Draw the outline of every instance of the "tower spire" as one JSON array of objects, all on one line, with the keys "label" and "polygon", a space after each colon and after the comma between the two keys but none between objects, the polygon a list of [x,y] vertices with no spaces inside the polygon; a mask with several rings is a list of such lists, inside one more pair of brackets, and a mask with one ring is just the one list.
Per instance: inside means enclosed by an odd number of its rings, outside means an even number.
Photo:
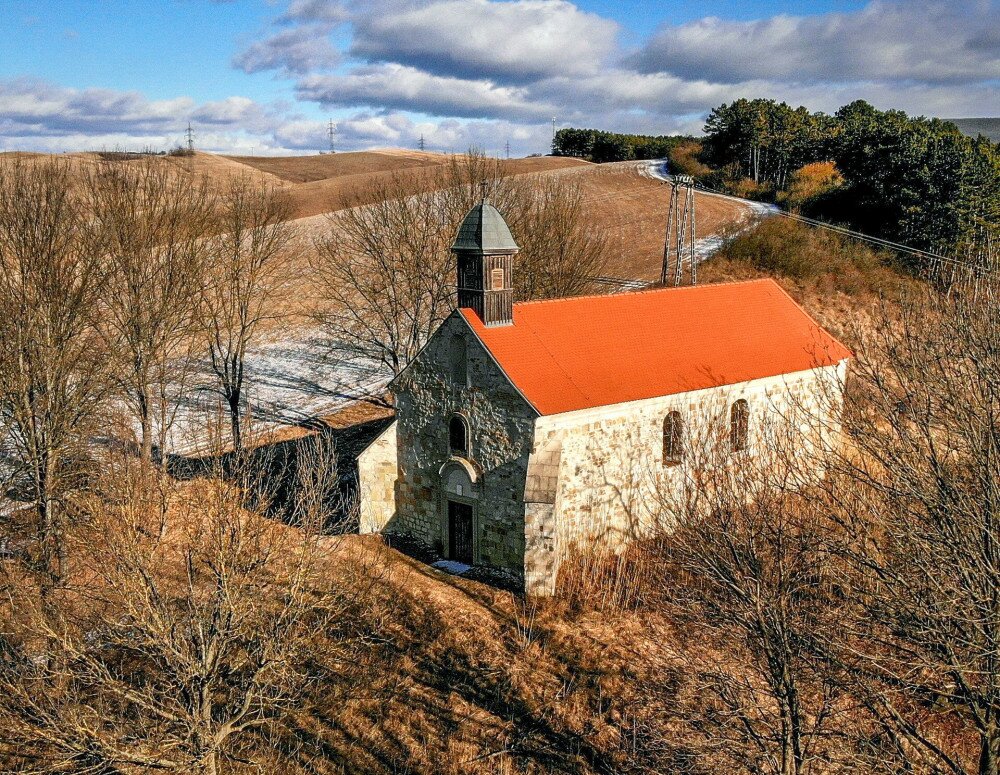
[{"label": "tower spire", "polygon": [[513,325],[513,298],[512,279],[513,257],[519,250],[504,219],[495,207],[486,202],[487,181],[482,181],[483,201],[471,209],[460,227],[452,249],[457,259],[458,307],[471,308],[487,326]]}]

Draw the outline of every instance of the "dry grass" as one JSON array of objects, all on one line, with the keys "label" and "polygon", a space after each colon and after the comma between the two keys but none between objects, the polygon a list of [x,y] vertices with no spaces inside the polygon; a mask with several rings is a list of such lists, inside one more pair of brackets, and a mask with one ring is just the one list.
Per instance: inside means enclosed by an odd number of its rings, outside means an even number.
[{"label": "dry grass", "polygon": [[[380,623],[380,645],[369,654],[361,682],[366,689],[336,707],[329,701],[330,687],[318,687],[314,705],[301,709],[294,749],[287,740],[278,741],[278,748],[287,751],[286,772],[300,772],[307,761],[314,772],[427,773],[585,773],[630,771],[636,760],[628,738],[639,701],[638,693],[652,663],[634,664],[630,652],[648,649],[650,632],[641,622],[608,615],[584,615],[570,620],[557,605],[534,606],[514,596],[468,580],[448,576],[387,549],[391,570],[381,590],[387,617]],[[335,687],[333,695],[350,696],[347,687]],[[353,537],[341,545],[349,557]]]},{"label": "dry grass", "polygon": [[[196,152],[192,157],[155,157],[184,175],[207,176],[213,185],[223,186],[244,173],[260,177],[289,194],[293,216],[304,234],[303,250],[310,250],[309,237],[329,227],[324,214],[371,201],[369,191],[378,188],[378,184],[404,172],[413,193],[431,190],[438,184],[440,170],[452,157],[446,154],[391,149],[386,150],[293,157],[235,157]],[[583,188],[586,208],[608,237],[611,258],[608,275],[653,281],[660,274],[668,199],[667,189],[660,181],[640,176],[636,162],[600,165],[566,157],[531,157],[506,161],[507,169],[514,175],[569,176]],[[697,199],[698,235],[705,236],[715,234],[748,216],[747,208],[735,202],[700,195]],[[97,164],[100,157],[95,152],[64,155],[72,165],[84,168]],[[10,153],[0,157],[47,158],[43,154]],[[289,271],[300,276],[306,262],[293,261]],[[296,290],[309,298],[309,288]]]},{"label": "dry grass", "polygon": [[852,327],[863,326],[872,312],[883,302],[892,304],[904,294],[917,288],[922,282],[896,267],[893,254],[877,252],[862,244],[831,233],[779,218],[771,218],[761,222],[748,232],[733,239],[699,270],[699,279],[704,282],[720,282],[772,276],[804,307],[835,335],[850,343]]},{"label": "dry grass", "polygon": [[[603,229],[609,241],[610,260],[607,275],[651,281],[659,278],[662,264],[664,236],[669,200],[669,187],[660,181],[639,175],[639,163],[625,162],[569,169],[551,173],[571,177],[584,190],[586,205],[594,222]],[[711,196],[696,195],[697,236],[702,237],[715,235],[749,218],[750,210],[740,203]]]},{"label": "dry grass", "polygon": [[364,174],[438,165],[443,163],[441,154],[396,150],[385,150],[302,156],[282,157],[230,156],[221,157],[275,176],[289,183],[304,183],[350,175]]}]

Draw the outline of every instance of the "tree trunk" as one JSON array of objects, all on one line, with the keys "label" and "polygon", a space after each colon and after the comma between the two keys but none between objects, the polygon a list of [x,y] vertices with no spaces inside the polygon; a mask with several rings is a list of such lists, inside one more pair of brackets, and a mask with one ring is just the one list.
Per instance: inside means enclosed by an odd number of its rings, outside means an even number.
[{"label": "tree trunk", "polygon": [[141,459],[145,462],[150,462],[152,458],[152,420],[150,404],[147,391],[143,389],[138,389],[136,395],[140,415],[141,429]]},{"label": "tree trunk", "polygon": [[218,775],[218,755],[214,752],[210,754],[203,760],[201,770],[202,775]]},{"label": "tree trunk", "polygon": [[980,734],[980,740],[979,775],[998,775],[1000,771],[1000,730],[993,724],[988,729]]},{"label": "tree trunk", "polygon": [[64,554],[62,544],[61,527],[58,520],[57,510],[52,495],[52,461],[49,453],[36,469],[36,490],[39,538],[41,547],[40,566],[52,584],[58,583],[62,577]]},{"label": "tree trunk", "polygon": [[243,444],[241,422],[241,411],[240,402],[241,392],[238,387],[227,392],[227,399],[229,407],[234,452],[241,452],[243,448]]}]

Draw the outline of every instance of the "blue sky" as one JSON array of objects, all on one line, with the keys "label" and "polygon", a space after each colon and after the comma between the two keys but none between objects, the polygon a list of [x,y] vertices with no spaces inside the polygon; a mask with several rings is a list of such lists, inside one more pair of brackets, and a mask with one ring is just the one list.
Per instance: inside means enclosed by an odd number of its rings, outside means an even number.
[{"label": "blue sky", "polygon": [[947,116],[1000,115],[1000,9],[993,0],[850,0],[651,2],[642,0],[243,0],[0,0],[0,149],[72,150],[106,147],[168,147],[180,141],[188,120],[194,125],[200,146],[213,150],[261,153],[309,152],[324,146],[326,121],[335,120],[338,147],[413,146],[422,134],[433,148],[458,151],[472,143],[493,151],[509,140],[515,152],[545,151],[554,115],[560,124],[649,132],[696,132],[712,106],[743,96],[768,96],[828,112],[857,97],[916,113]]}]

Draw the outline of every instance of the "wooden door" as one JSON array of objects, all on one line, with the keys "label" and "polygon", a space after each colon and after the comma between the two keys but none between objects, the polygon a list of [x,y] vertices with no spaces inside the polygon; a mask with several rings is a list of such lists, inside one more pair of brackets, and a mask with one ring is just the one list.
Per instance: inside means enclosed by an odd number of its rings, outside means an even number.
[{"label": "wooden door", "polygon": [[472,505],[448,500],[449,536],[449,558],[456,561],[470,565],[473,564],[473,518]]}]

